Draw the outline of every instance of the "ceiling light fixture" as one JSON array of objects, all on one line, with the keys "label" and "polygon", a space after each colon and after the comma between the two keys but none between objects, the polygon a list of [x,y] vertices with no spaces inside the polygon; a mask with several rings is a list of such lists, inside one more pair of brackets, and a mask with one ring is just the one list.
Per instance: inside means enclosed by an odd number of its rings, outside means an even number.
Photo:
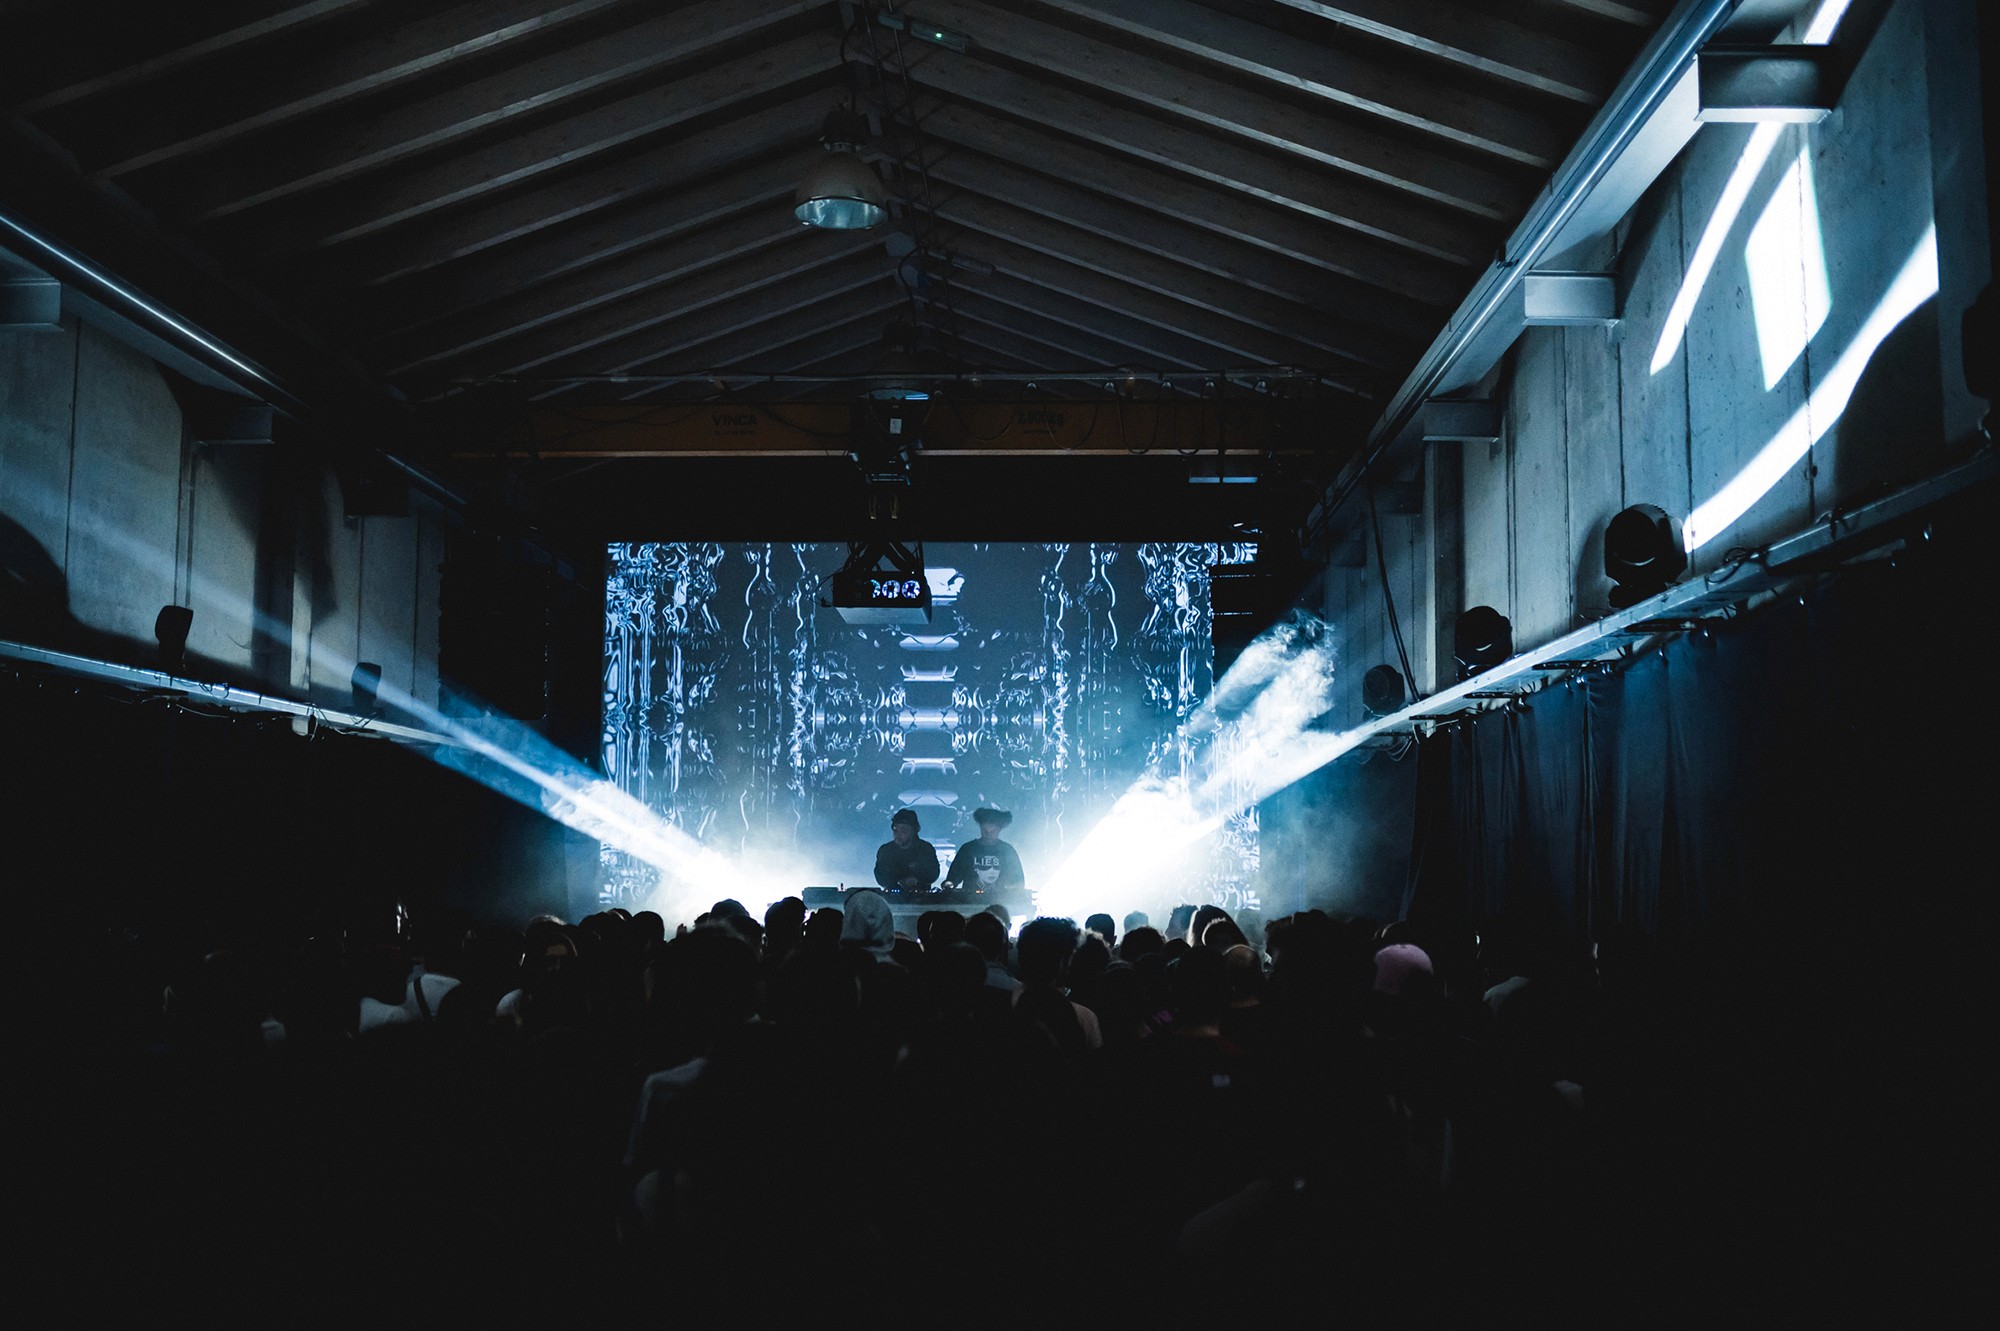
[{"label": "ceiling light fixture", "polygon": [[848,230],[869,229],[882,223],[887,216],[887,194],[879,177],[860,157],[859,150],[869,137],[866,118],[849,108],[837,107],[828,113],[819,138],[828,155],[807,174],[795,192],[795,214],[804,224],[827,229]]}]

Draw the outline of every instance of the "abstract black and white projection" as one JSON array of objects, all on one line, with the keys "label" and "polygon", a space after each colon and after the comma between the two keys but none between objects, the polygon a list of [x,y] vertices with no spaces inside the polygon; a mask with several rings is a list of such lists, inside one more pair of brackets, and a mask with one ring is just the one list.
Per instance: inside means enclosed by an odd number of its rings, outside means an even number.
[{"label": "abstract black and white projection", "polygon": [[[1252,559],[1250,544],[929,544],[924,553],[935,613],[928,626],[851,626],[820,602],[822,584],[848,554],[837,544],[641,543],[609,549],[603,761],[610,780],[717,853],[781,863],[805,885],[871,885],[874,854],[897,808],[912,807],[943,857],[978,833],[970,815],[984,804],[1015,814],[1006,836],[1022,853],[1031,892],[1137,779],[1188,777],[1201,755],[1181,727],[1213,685],[1209,567]],[[1158,886],[1163,896],[1250,904],[1257,859],[1255,809],[1246,809],[1175,868],[1182,881]],[[617,850],[605,850],[602,902],[636,907],[652,893],[660,871]]]}]

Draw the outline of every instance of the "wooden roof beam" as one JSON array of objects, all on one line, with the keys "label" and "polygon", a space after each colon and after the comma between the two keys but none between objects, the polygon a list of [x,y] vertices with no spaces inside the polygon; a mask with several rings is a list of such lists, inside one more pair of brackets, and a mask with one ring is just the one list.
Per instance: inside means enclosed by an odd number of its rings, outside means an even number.
[{"label": "wooden roof beam", "polygon": [[[1037,337],[1093,365],[1128,367],[1139,372],[1205,370],[1211,366],[1193,355],[1164,353],[1151,346],[1146,324],[1125,321],[1139,332],[1129,339],[1104,332],[1104,313],[1079,302],[1069,302],[1071,309],[1089,312],[1082,317],[1066,317],[1053,311],[1056,293],[1041,293],[1048,298],[1037,310],[995,299],[982,290],[989,284],[982,280],[981,291],[953,291],[945,308],[951,318],[969,319]],[[1181,351],[1201,346],[1183,338]],[[1005,280],[997,272],[992,281]]]},{"label": "wooden roof beam", "polygon": [[1211,184],[963,104],[944,102],[923,111],[922,128],[927,137],[1013,163],[1123,201],[1156,216],[1170,218],[1440,309],[1450,309],[1462,298],[1470,279],[1467,271],[1250,194],[1202,187]]},{"label": "wooden roof beam", "polygon": [[[372,186],[356,180],[331,193],[317,192],[290,200],[296,214],[276,230],[300,229],[306,249],[337,246],[553,173],[572,169],[588,160],[713,114],[729,106],[835,70],[841,65],[838,43],[832,35],[809,34],[747,56],[697,70],[682,78],[416,169],[400,170]],[[248,236],[266,229],[257,211],[231,215]]]},{"label": "wooden roof beam", "polygon": [[[699,283],[697,306],[679,306],[677,292],[659,293],[635,303],[625,317],[637,322],[624,332],[583,348],[555,352],[520,373],[536,379],[557,380],[569,376],[670,373],[690,350],[712,340],[891,278],[892,261],[878,249],[836,245],[830,259],[823,241],[798,247],[796,261],[776,269],[767,258],[762,266],[736,264]],[[564,390],[553,383],[536,396],[552,396]]]},{"label": "wooden roof beam", "polygon": [[[937,48],[923,52],[912,71],[913,78],[932,91],[999,111],[1009,116],[1162,167],[1197,184],[1216,186],[1329,222],[1349,232],[1384,243],[1389,263],[1398,252],[1415,252],[1468,270],[1485,265],[1499,234],[1498,226],[1433,206],[1402,191],[1359,177],[1325,170],[1323,164],[1240,141],[1213,127],[1174,123],[976,59]],[[939,133],[951,136],[949,123]]]},{"label": "wooden roof beam", "polygon": [[1319,311],[1295,301],[1246,289],[1233,282],[1013,206],[973,195],[960,195],[941,201],[934,211],[941,220],[1112,276],[1170,298],[1263,328],[1330,354],[1335,359],[1377,369],[1405,365],[1417,349],[1398,346],[1399,339],[1390,332]]},{"label": "wooden roof beam", "polygon": [[[105,168],[101,174],[115,176],[199,152],[209,157],[197,186],[176,202],[185,215],[208,220],[355,177],[531,115],[541,116],[560,103],[670,69],[818,7],[820,0],[714,0],[704,5],[661,13],[639,24],[509,66],[487,76],[453,84],[430,95],[359,119],[340,118],[319,133],[307,127],[287,138],[283,152],[272,152],[268,141],[237,145],[235,141],[273,125],[282,108],[233,122]],[[313,112],[324,109],[308,88],[300,88],[294,105]]]},{"label": "wooden roof beam", "polygon": [[[1477,217],[1506,222],[1521,214],[1532,193],[1515,173],[1487,166],[1464,150],[1424,146],[1373,128],[1359,114],[1312,116],[1293,103],[1180,67],[1132,49],[1010,13],[978,0],[926,0],[925,18],[971,34],[981,47],[1032,68],[1098,88],[1168,114],[1311,160]],[[910,58],[913,65],[925,64],[944,48],[928,47]]]},{"label": "wooden roof beam", "polygon": [[[779,371],[778,366],[794,363],[793,344],[831,328],[864,325],[879,329],[893,313],[907,308],[907,297],[900,285],[883,275],[867,286],[783,312],[749,326],[679,351],[664,364],[651,367],[657,375],[696,374],[708,370],[737,375]],[[648,383],[621,395],[621,400],[644,400],[668,391],[673,385]]]},{"label": "wooden roof beam", "polygon": [[608,263],[588,268],[564,281],[537,285],[480,306],[376,339],[370,354],[394,378],[435,363],[464,356],[481,348],[521,337],[536,329],[578,317],[591,311],[784,244],[805,238],[805,233],[788,209],[760,208],[661,245],[628,253]]},{"label": "wooden roof beam", "polygon": [[1298,90],[1346,109],[1436,136],[1458,145],[1545,172],[1556,167],[1567,144],[1547,118],[1441,80],[1410,79],[1404,72],[1341,50],[1336,45],[1313,42],[1183,0],[1035,0],[1040,8],[1065,14],[1283,88]]},{"label": "wooden roof beam", "polygon": [[1454,3],[1450,0],[1277,0],[1281,4],[1328,21],[1547,94],[1595,108],[1609,95],[1614,71],[1589,49],[1486,11],[1475,3]]},{"label": "wooden roof beam", "polygon": [[606,218],[586,220],[499,250],[480,261],[459,264],[380,291],[368,317],[373,325],[387,333],[409,332],[457,316],[527,299],[530,292],[560,282],[568,289],[577,283],[601,285],[602,272],[637,255],[657,254],[660,245],[725,223],[752,209],[799,227],[785,205],[800,176],[825,155],[816,145],[757,162],[685,190],[676,190]]},{"label": "wooden roof beam", "polygon": [[239,48],[212,52],[177,72],[176,77],[201,86],[202,96],[162,98],[161,76],[97,95],[49,118],[51,132],[77,145],[84,173],[107,179],[223,144],[250,132],[282,126],[423,77],[433,76],[462,59],[515,53],[579,21],[611,11],[607,0],[578,0],[556,5],[532,0],[493,0],[461,5],[399,24],[384,19],[395,10],[378,8],[366,36],[352,25],[307,34],[294,27],[282,35],[288,46],[269,62]]},{"label": "wooden roof beam", "polygon": [[1033,317],[1050,320],[1085,329],[1134,348],[1145,363],[1219,372],[1243,361],[1243,356],[1201,336],[1199,312],[1180,307],[1191,317],[1176,330],[1014,276],[1006,272],[999,271],[953,291],[950,299],[955,310],[969,300],[1004,305]]},{"label": "wooden roof beam", "polygon": [[[998,272],[1025,284],[1051,291],[1177,333],[1205,341],[1238,362],[1264,366],[1292,366],[1307,370],[1351,391],[1364,392],[1373,389],[1377,377],[1317,348],[1224,314],[1218,314],[1105,273],[1035,251],[994,236],[970,237],[964,251],[992,263]],[[996,282],[995,291],[1017,300]],[[966,284],[978,290],[978,281]]]},{"label": "wooden roof beam", "polygon": [[[1030,345],[1039,347],[1039,367],[1053,371],[1106,370],[1137,367],[1142,363],[1135,349],[1094,335],[1082,329],[1050,320],[1036,320],[1004,305],[973,299],[956,303],[950,308],[958,336],[989,337],[995,333],[1005,335],[1013,346],[1024,348]],[[979,325],[978,330],[965,325]]]},{"label": "wooden roof beam", "polygon": [[[594,246],[614,245],[628,234],[621,207],[656,199],[682,185],[811,140],[830,104],[824,91],[815,91],[686,136],[676,135],[656,148],[505,195],[480,207],[399,227],[392,233],[312,256],[307,275],[323,274],[330,285],[343,289],[353,285],[388,286],[483,254],[497,246],[541,248],[561,266],[561,256],[576,256]],[[435,276],[443,288],[477,282],[483,266]]]},{"label": "wooden roof beam", "polygon": [[927,165],[930,180],[957,186],[988,199],[1031,201],[1035,214],[1260,293],[1303,304],[1330,320],[1329,329],[1345,328],[1344,340],[1361,341],[1366,330],[1379,325],[1396,339],[1414,344],[1429,342],[1444,321],[1447,312],[1380,291],[1318,268],[997,160],[964,153],[946,153]]},{"label": "wooden roof beam", "polygon": [[[40,60],[34,69],[22,71],[21,99],[12,110],[25,118],[146,81],[177,75],[188,69],[366,9],[377,0],[307,0],[303,3],[263,0],[260,15],[247,21],[220,6],[140,6],[115,33],[94,32],[93,42],[66,41],[63,54],[72,60]],[[50,38],[74,38],[78,24],[99,25],[102,16],[92,8],[79,5],[49,8],[61,11],[46,21]],[[159,44],[150,54],[138,55],[133,38],[143,30],[140,44],[150,40]],[[596,0],[600,7],[618,0]],[[186,40],[197,29],[204,35]]]},{"label": "wooden roof beam", "polygon": [[[748,258],[713,267],[632,298],[609,303],[458,358],[429,365],[408,382],[413,395],[425,395],[455,379],[525,376],[537,378],[621,373],[667,353],[887,275],[890,263],[873,236],[799,230],[795,239]],[[717,320],[696,320],[695,315],[719,308]]]}]

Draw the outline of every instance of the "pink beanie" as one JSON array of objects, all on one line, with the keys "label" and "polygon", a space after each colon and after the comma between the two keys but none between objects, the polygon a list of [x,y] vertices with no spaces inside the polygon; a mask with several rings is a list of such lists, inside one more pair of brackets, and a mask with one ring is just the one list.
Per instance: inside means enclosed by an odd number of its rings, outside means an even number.
[{"label": "pink beanie", "polygon": [[1374,990],[1392,996],[1400,994],[1410,976],[1420,973],[1427,977],[1433,974],[1432,959],[1420,948],[1410,943],[1389,944],[1376,952],[1374,960],[1375,965]]}]

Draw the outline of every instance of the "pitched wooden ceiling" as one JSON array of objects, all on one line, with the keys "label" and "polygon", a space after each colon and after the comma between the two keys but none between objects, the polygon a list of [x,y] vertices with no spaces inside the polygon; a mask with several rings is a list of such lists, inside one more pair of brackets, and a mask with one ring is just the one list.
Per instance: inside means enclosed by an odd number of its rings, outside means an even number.
[{"label": "pitched wooden ceiling", "polygon": [[[491,404],[575,412],[607,405],[850,395],[882,358],[885,326],[908,324],[934,369],[1039,379],[1033,392],[1058,400],[1138,391],[1186,398],[1284,381],[1339,422],[1359,422],[1402,380],[1667,8],[1664,0],[936,0],[874,5],[784,0],[215,0],[169,3],[15,5],[1,59],[14,149],[38,160],[363,382],[471,421],[492,422]],[[890,223],[869,232],[815,231],[793,218],[792,188],[819,159],[821,118],[836,104],[866,112],[875,135],[868,151],[894,200]]]}]

